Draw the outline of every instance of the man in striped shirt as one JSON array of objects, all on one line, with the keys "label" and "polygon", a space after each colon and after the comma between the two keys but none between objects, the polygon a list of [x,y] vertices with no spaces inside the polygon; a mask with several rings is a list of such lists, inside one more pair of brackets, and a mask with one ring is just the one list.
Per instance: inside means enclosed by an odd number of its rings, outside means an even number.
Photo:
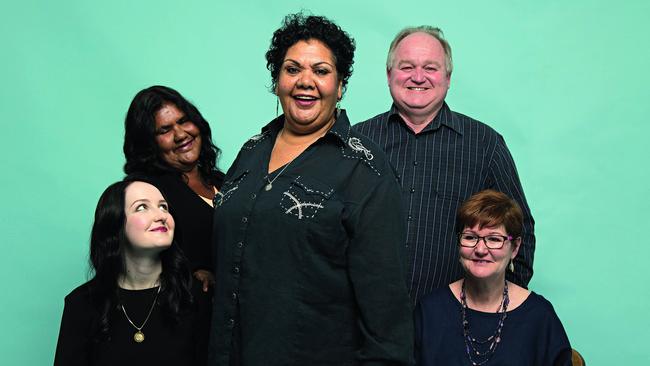
[{"label": "man in striped shirt", "polygon": [[474,193],[489,188],[504,192],[519,203],[524,213],[524,227],[521,247],[514,263],[514,272],[508,272],[508,279],[526,288],[533,274],[533,261],[535,245],[534,221],[524,195],[514,162],[502,136],[488,126],[467,116],[450,110],[445,101],[452,71],[451,49],[440,29],[428,26],[421,26],[403,29],[391,43],[387,60],[387,76],[393,104],[389,111],[353,126],[384,148],[400,179],[408,223],[406,248],[410,271],[408,275],[410,295],[414,303],[435,288],[444,286],[462,277],[463,273],[459,261],[457,245],[459,228],[454,227],[457,207]]}]

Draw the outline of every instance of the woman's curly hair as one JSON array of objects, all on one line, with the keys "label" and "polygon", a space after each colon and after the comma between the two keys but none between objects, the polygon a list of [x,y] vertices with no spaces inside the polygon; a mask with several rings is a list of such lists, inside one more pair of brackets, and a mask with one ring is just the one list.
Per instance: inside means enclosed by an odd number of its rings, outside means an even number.
[{"label": "woman's curly hair", "polygon": [[282,64],[288,49],[298,42],[313,39],[319,40],[329,48],[334,58],[336,70],[344,92],[349,78],[352,74],[353,70],[355,43],[354,39],[337,25],[325,17],[319,16],[307,16],[302,13],[288,14],[284,19],[281,27],[274,32],[269,49],[266,53],[267,69],[271,72],[272,84],[270,88],[271,92],[275,93]]}]

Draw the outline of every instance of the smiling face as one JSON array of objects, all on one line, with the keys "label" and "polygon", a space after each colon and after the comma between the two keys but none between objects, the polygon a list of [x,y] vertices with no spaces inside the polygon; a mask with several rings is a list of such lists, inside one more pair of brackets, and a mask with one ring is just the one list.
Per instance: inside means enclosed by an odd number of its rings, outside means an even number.
[{"label": "smiling face", "polygon": [[201,148],[201,138],[200,131],[196,125],[186,117],[184,113],[174,104],[170,103],[166,103],[155,113],[156,129],[155,127],[156,142],[159,148],[159,153],[163,160],[169,165],[174,168],[184,172],[189,171],[197,166]]},{"label": "smiling face", "polygon": [[158,189],[154,186],[148,183],[136,181],[127,186],[125,193],[125,214],[126,218],[125,227],[126,238],[130,244],[130,249],[135,251],[162,250],[167,248],[172,244],[175,225],[174,219],[169,212],[167,203]]},{"label": "smiling face", "polygon": [[276,92],[278,96],[285,115],[285,128],[289,128],[293,133],[304,135],[318,132],[328,128],[334,121],[334,113],[337,101],[342,97],[342,83],[338,78],[334,59],[332,53],[326,45],[314,38],[307,41],[299,41],[288,49],[284,59],[278,79]]},{"label": "smiling face", "polygon": [[[487,278],[504,278],[506,270],[511,259],[514,259],[517,254],[521,238],[511,240],[507,240],[500,249],[488,249],[483,239],[479,240],[478,244],[473,248],[459,246],[460,250],[460,258],[461,264],[467,275],[478,279]],[[480,228],[478,224],[473,227],[465,227],[462,233],[472,233],[482,237],[492,235],[509,236],[503,225],[495,227],[486,227]]]},{"label": "smiling face", "polygon": [[401,115],[407,122],[415,124],[428,123],[433,119],[443,105],[450,83],[450,76],[446,67],[446,61],[444,49],[438,40],[426,33],[417,32],[407,36],[399,43],[394,52],[393,62],[392,66],[387,72],[388,81],[391,95]]}]

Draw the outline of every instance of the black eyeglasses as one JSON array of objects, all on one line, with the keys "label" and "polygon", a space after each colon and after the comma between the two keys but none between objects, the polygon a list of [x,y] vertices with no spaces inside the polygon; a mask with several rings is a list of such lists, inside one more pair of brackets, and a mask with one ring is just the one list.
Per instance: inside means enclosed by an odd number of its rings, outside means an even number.
[{"label": "black eyeglasses", "polygon": [[483,239],[484,242],[487,248],[492,249],[501,249],[506,241],[514,239],[512,236],[505,236],[493,234],[485,236],[480,236],[476,234],[467,232],[469,233],[459,233],[459,243],[462,247],[473,248],[478,245],[479,240]]}]

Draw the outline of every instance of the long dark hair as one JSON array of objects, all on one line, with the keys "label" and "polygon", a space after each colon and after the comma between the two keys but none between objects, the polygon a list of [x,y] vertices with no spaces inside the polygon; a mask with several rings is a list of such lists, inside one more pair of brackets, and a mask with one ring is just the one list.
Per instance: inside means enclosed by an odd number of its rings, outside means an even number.
[{"label": "long dark hair", "polygon": [[211,130],[209,124],[203,117],[196,107],[175,90],[165,86],[152,86],[137,93],[130,104],[125,120],[125,133],[123,149],[126,161],[124,168],[124,173],[129,174],[138,172],[151,174],[170,173],[182,176],[182,172],[172,167],[161,158],[155,138],[155,113],[162,108],[165,103],[172,103],[188,117],[199,129],[201,136],[201,148],[198,163],[198,168],[202,179],[209,184],[217,184],[217,177],[219,173],[216,163],[221,151],[212,143]]},{"label": "long dark hair", "polygon": [[[120,275],[125,273],[124,247],[129,245],[125,231],[125,190],[133,181],[143,181],[153,185],[152,182],[133,177],[127,177],[123,180],[112,184],[102,193],[96,208],[90,241],[90,263],[93,274],[90,284],[90,298],[100,313],[97,335],[97,340],[106,339],[110,328],[110,313],[119,306],[119,296],[118,279]],[[165,318],[173,325],[177,324],[184,311],[193,302],[190,290],[192,280],[185,256],[174,241],[171,246],[160,254],[162,265],[162,271],[160,277],[161,290],[157,301],[163,310]]]}]

